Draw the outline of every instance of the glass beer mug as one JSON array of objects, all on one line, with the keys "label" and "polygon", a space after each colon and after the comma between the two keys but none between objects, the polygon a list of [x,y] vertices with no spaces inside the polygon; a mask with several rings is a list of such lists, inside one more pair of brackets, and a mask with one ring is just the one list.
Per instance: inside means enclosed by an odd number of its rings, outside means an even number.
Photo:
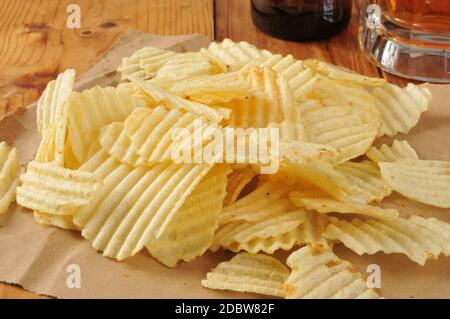
[{"label": "glass beer mug", "polygon": [[450,83],[450,0],[360,0],[360,27],[359,38],[360,44],[370,60],[387,72],[404,77],[425,81],[440,83]]}]

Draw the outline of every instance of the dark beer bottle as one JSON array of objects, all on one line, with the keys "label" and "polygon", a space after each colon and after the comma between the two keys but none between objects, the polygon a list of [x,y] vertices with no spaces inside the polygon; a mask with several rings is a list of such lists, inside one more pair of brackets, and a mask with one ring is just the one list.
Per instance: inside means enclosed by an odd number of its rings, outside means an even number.
[{"label": "dark beer bottle", "polygon": [[252,19],[257,28],[270,35],[282,39],[294,41],[308,41],[324,39],[335,35],[343,30],[347,25],[351,17],[352,5],[352,0],[251,0],[252,11]]}]

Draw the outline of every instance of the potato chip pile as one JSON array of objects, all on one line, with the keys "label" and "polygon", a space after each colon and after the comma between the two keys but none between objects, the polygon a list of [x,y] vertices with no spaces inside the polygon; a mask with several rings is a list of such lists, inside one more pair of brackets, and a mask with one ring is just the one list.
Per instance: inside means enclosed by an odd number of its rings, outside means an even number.
[{"label": "potato chip pile", "polygon": [[[432,101],[430,90],[411,84],[402,89],[381,79],[367,77],[315,60],[302,61],[261,50],[247,43],[225,40],[193,53],[178,53],[147,46],[125,59],[119,69],[123,81],[116,87],[96,87],[80,92],[73,91],[75,72],[69,69],[49,83],[38,103],[37,114],[40,144],[34,161],[29,163],[17,189],[17,203],[32,210],[38,223],[80,231],[96,250],[111,258],[124,260],[145,249],[158,261],[173,268],[181,261],[189,262],[210,250],[224,249],[237,253],[231,260],[221,263],[206,276],[201,285],[214,289],[225,289],[289,298],[380,298],[379,292],[368,287],[364,278],[350,264],[333,254],[333,244],[340,243],[360,255],[380,252],[405,254],[412,262],[424,265],[427,260],[450,255],[450,225],[437,219],[417,216],[401,217],[397,209],[384,209],[378,204],[395,191],[412,200],[441,208],[450,208],[450,162],[421,160],[407,141],[395,140],[391,146],[373,147],[376,138],[410,132]],[[170,156],[178,145],[171,137],[176,129],[186,129],[194,135],[194,120],[201,118],[205,128],[278,128],[281,140],[279,172],[271,175],[260,174],[259,163],[176,163]],[[11,201],[10,185],[16,185],[15,153],[9,153],[6,145],[0,144],[1,165],[1,208]],[[269,256],[278,250],[294,250],[285,263]],[[207,144],[209,138],[204,136],[200,143]]]}]

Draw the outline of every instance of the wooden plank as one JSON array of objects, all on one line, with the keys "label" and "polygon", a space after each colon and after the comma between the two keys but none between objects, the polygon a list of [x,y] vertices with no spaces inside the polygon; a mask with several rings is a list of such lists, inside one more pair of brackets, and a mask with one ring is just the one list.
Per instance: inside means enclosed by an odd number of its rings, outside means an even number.
[{"label": "wooden plank", "polygon": [[[82,73],[96,58],[107,50],[127,29],[132,28],[151,33],[166,35],[200,33],[212,39],[214,34],[213,15],[213,0],[8,0],[0,2],[0,75],[0,118],[5,114],[32,103],[37,99],[47,83],[59,73],[67,68],[73,68]],[[67,6],[72,3],[78,4],[81,9],[81,29],[70,29],[65,25],[68,15]]]}]

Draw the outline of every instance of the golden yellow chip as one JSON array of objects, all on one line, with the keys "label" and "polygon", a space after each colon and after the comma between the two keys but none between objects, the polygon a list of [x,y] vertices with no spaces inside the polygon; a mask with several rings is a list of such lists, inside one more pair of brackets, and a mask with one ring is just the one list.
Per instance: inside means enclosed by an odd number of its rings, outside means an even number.
[{"label": "golden yellow chip", "polygon": [[400,141],[395,139],[391,147],[390,147],[385,144],[378,148],[372,147],[366,154],[373,162],[377,164],[381,162],[390,162],[392,163],[400,159],[414,159],[418,160],[419,158],[416,152],[410,145],[406,140]]},{"label": "golden yellow chip", "polygon": [[81,207],[89,203],[95,192],[100,186],[99,180],[92,173],[75,170],[66,169],[61,167],[55,163],[42,163],[33,161],[28,164],[26,173],[20,176],[21,186],[17,188],[17,203],[24,207],[50,214],[61,215],[71,215]]},{"label": "golden yellow chip", "polygon": [[254,46],[244,41],[240,42],[234,42],[229,39],[224,39],[221,43],[213,42],[211,43],[206,51],[210,54],[215,57],[219,60],[226,64],[229,69],[234,71],[238,70],[248,62],[261,63],[273,55],[268,50],[259,50]]},{"label": "golden yellow chip", "polygon": [[338,106],[334,107],[326,107],[302,113],[302,120],[305,131],[307,141],[313,143],[333,146],[340,153],[336,163],[342,163],[357,157],[366,153],[371,146],[379,131],[381,122],[377,116],[367,108],[356,106]]},{"label": "golden yellow chip", "polygon": [[103,183],[90,202],[78,211],[74,218],[74,223],[82,229],[82,235],[90,241],[96,250],[103,251],[103,255],[120,260],[133,256],[137,253],[153,238],[162,236],[170,223],[174,218],[186,199],[211,168],[210,164],[175,164],[171,162],[159,163],[149,168],[143,167],[133,167],[126,164],[122,164],[115,160],[106,160],[103,164],[98,164],[104,155],[102,149],[99,154],[95,154],[92,161],[88,160],[80,169],[89,169],[94,168],[93,175],[103,178]]},{"label": "golden yellow chip", "polygon": [[214,108],[202,103],[182,98],[182,97],[172,94],[159,87],[150,81],[145,82],[136,78],[131,78],[132,82],[142,91],[139,95],[144,95],[148,99],[152,100],[154,105],[164,105],[168,110],[177,109],[182,112],[189,112],[196,115],[205,117],[213,122],[218,123],[224,119],[228,119],[230,115],[230,110],[228,109],[218,107]]},{"label": "golden yellow chip", "polygon": [[16,189],[19,185],[19,180],[18,176],[20,171],[20,165],[18,152],[16,148],[11,148],[6,142],[2,141],[0,144],[0,164],[1,168],[0,171],[0,215],[7,211],[11,203],[15,200],[16,196]]},{"label": "golden yellow chip", "polygon": [[113,157],[122,163],[125,163],[134,166],[150,166],[151,164],[144,158],[138,154],[137,149],[132,143],[130,138],[125,134],[123,122],[115,122],[102,128],[100,133],[99,140],[102,149],[109,153]]},{"label": "golden yellow chip", "polygon": [[244,188],[258,175],[250,166],[245,166],[244,168],[236,169],[233,173],[229,175],[228,179],[227,192],[226,196],[224,200],[224,206],[228,206],[236,202]]},{"label": "golden yellow chip", "polygon": [[376,105],[381,114],[382,124],[381,132],[389,136],[393,136],[399,133],[408,133],[418,122],[422,113],[426,111],[431,100],[428,92],[416,87],[411,83],[406,90],[391,84],[386,84],[385,86],[375,88],[372,93],[379,101]]},{"label": "golden yellow chip", "polygon": [[426,204],[443,208],[450,208],[450,162],[442,161],[412,160],[403,159],[393,163],[381,162],[379,164],[383,178],[395,191],[410,199]]},{"label": "golden yellow chip", "polygon": [[224,73],[215,75],[190,78],[177,82],[169,88],[171,92],[186,98],[210,105],[229,102],[234,99],[241,99],[248,98],[249,91],[247,82],[239,77],[237,71],[232,73]]},{"label": "golden yellow chip", "polygon": [[382,219],[394,219],[399,216],[398,210],[394,209],[385,209],[375,206],[346,203],[340,202],[331,198],[323,197],[312,197],[304,196],[299,192],[292,192],[289,197],[297,207],[303,207],[309,210],[314,210],[320,213],[325,213],[360,214]]},{"label": "golden yellow chip", "polygon": [[[448,240],[450,233],[450,225],[444,223],[435,219],[408,219],[399,217],[393,220],[370,220],[364,221],[356,219],[352,220],[351,222],[334,218],[330,218],[330,224],[323,234],[327,239],[340,241],[348,248],[360,255],[367,254],[374,254],[381,251],[387,254],[396,253],[404,254],[411,260],[423,266],[428,259],[437,259],[442,252],[448,256],[449,252],[449,247]],[[441,230],[436,233],[436,229]]]},{"label": "golden yellow chip", "polygon": [[218,225],[218,216],[223,207],[223,200],[226,194],[227,176],[231,171],[227,165],[220,164],[214,167],[197,186],[188,197],[168,226],[165,232],[160,238],[151,240],[145,245],[151,255],[165,265],[169,267],[174,267],[181,260],[188,262],[203,254],[209,248],[213,241],[213,237]]},{"label": "golden yellow chip", "polygon": [[62,229],[71,230],[80,230],[73,222],[73,216],[71,215],[58,215],[43,213],[35,210],[34,213],[34,217],[35,219],[39,224],[48,225],[54,226]]},{"label": "golden yellow chip", "polygon": [[261,294],[271,296],[280,297],[284,297],[285,293],[283,289],[283,284],[289,275],[289,269],[276,259],[270,256],[259,254],[240,253],[234,256],[231,260],[221,263],[210,272],[207,273],[206,279],[201,282],[203,287],[213,289],[228,290]]},{"label": "golden yellow chip", "polygon": [[147,79],[156,76],[157,72],[170,58],[174,57],[177,53],[153,47],[145,47],[133,53],[132,57],[127,57],[122,59],[122,63],[117,70],[121,75],[122,80],[127,80],[130,76],[142,79]]},{"label": "golden yellow chip", "polygon": [[[358,190],[350,194],[349,197],[350,201],[356,203],[367,204],[373,202],[379,202],[392,193],[392,189],[383,179],[377,166],[373,163],[369,161],[364,161],[360,162],[350,162],[344,163],[335,167],[336,171],[346,178],[347,183],[352,184]],[[345,188],[347,184],[345,183],[341,186]]]},{"label": "golden yellow chip", "polygon": [[336,66],[322,61],[313,59],[303,61],[303,64],[308,67],[329,77],[329,78],[341,81],[346,82],[358,84],[365,86],[383,86],[387,81],[382,78],[369,77],[362,75],[358,74],[347,69]]},{"label": "golden yellow chip", "polygon": [[325,215],[312,211],[305,211],[305,220],[300,226],[298,230],[298,234],[297,243],[298,245],[307,244],[326,243],[327,241],[322,235],[323,231],[325,230],[328,225],[328,219]]},{"label": "golden yellow chip", "polygon": [[[282,236],[284,234],[290,233],[296,230],[305,220],[305,211],[301,209],[287,211],[272,215],[262,220],[255,222],[238,221],[227,224],[223,226],[216,232],[213,245],[209,248],[213,251],[215,251],[221,247],[236,252],[243,250],[247,250],[249,244],[253,246],[252,241],[258,241]],[[278,247],[274,247],[272,244],[272,248],[280,248]],[[270,252],[263,250],[268,253]]]},{"label": "golden yellow chip", "polygon": [[70,99],[68,134],[68,144],[70,144],[75,158],[81,163],[85,162],[91,144],[96,140],[102,127],[111,123],[123,121],[134,109],[145,105],[143,100],[131,96],[124,90],[111,87],[102,88],[98,86],[80,93],[74,92]]},{"label": "golden yellow chip", "polygon": [[304,99],[313,89],[315,84],[320,78],[315,71],[309,68],[305,68],[302,61],[297,60],[290,55],[284,57],[279,54],[273,55],[260,64],[261,67],[269,67],[284,77],[287,81],[293,93],[295,100],[298,102]]},{"label": "golden yellow chip", "polygon": [[176,109],[168,111],[161,106],[154,109],[142,108],[137,109],[125,120],[124,129],[126,135],[130,140],[133,147],[141,158],[149,163],[161,162],[169,160],[175,161],[174,156],[179,157],[181,161],[186,155],[194,162],[195,150],[201,147],[206,147],[209,142],[209,137],[205,135],[208,130],[222,130],[217,124],[209,122],[206,118],[197,116],[191,113],[181,113]]},{"label": "golden yellow chip", "polygon": [[257,222],[265,219],[271,216],[277,215],[286,211],[293,207],[292,203],[289,201],[288,194],[291,189],[281,182],[274,182],[268,181],[258,186],[254,191],[230,205],[225,207],[219,216],[219,223],[224,224],[236,221],[240,221]]},{"label": "golden yellow chip", "polygon": [[187,53],[178,54],[170,58],[157,72],[156,78],[164,81],[175,82],[186,79],[191,79],[197,77],[213,75],[227,71],[226,70],[226,66],[216,59],[212,59],[209,55],[202,52],[191,52]]},{"label": "golden yellow chip", "polygon": [[288,256],[287,264],[293,270],[285,283],[284,288],[288,299],[359,299],[380,298],[378,294],[375,290],[369,288],[366,282],[360,273],[356,271],[348,261],[343,260],[336,256],[328,246],[323,244],[307,245]]},{"label": "golden yellow chip", "polygon": [[69,99],[72,93],[75,79],[75,70],[69,69],[58,75],[57,79],[49,83],[48,86],[39,100],[37,106],[37,124],[40,135],[40,143],[37,152],[36,157],[37,161],[46,162],[56,161],[60,166],[64,166],[65,144],[68,123],[69,105]]}]

